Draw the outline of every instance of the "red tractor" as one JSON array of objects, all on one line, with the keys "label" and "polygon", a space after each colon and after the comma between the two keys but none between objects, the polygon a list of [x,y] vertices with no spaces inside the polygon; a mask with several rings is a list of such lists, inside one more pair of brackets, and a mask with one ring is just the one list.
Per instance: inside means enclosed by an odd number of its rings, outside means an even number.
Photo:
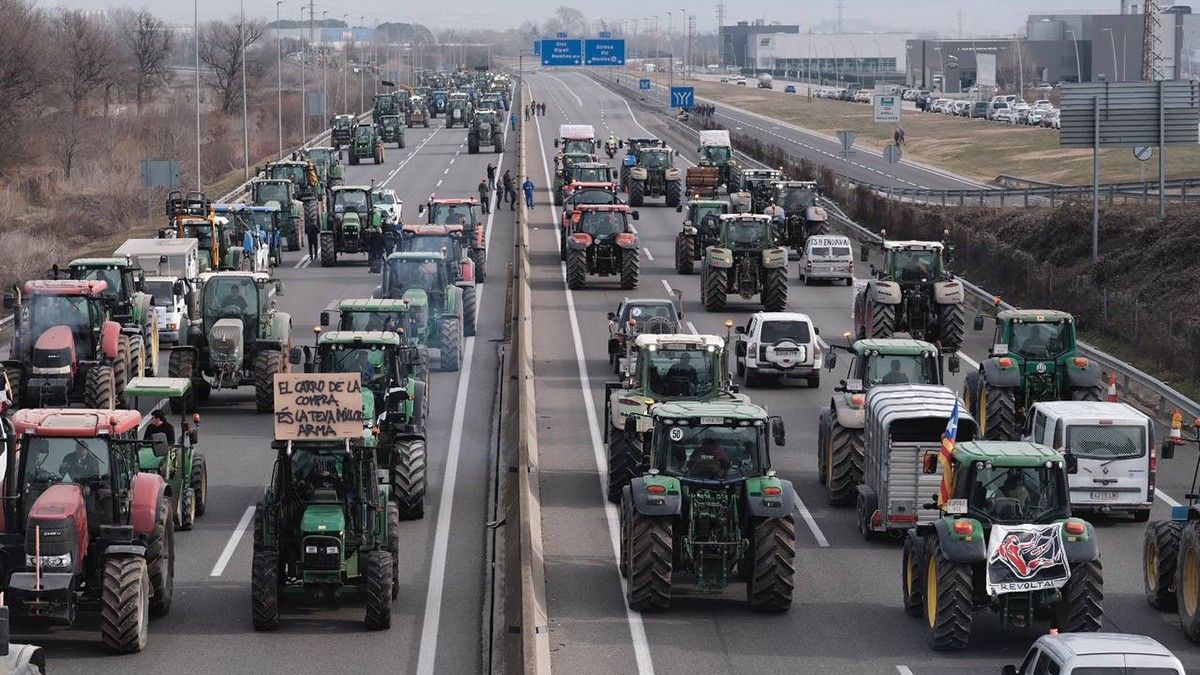
[{"label": "red tractor", "polygon": [[621,289],[632,289],[638,286],[640,267],[640,249],[637,236],[630,223],[630,219],[638,220],[638,212],[632,211],[627,204],[611,205],[580,205],[575,208],[570,222],[564,230],[561,245],[561,258],[566,261],[566,275],[569,289],[583,288],[588,274],[602,276],[619,275]]},{"label": "red tractor", "polygon": [[136,410],[28,409],[16,412],[12,420],[20,452],[10,443],[6,454],[3,515],[4,526],[0,544],[6,600],[14,617],[47,624],[72,625],[78,609],[85,605],[99,609],[101,641],[106,652],[123,654],[142,651],[147,644],[149,618],[168,613],[172,600],[174,559],[174,524],[169,487],[159,474],[138,472],[138,454],[144,449],[164,455],[170,450],[164,435],[147,442],[136,438],[142,416]]},{"label": "red tractor", "polygon": [[474,261],[476,279],[481,283],[486,280],[486,232],[480,204],[477,198],[437,198],[431,194],[428,203],[420,206],[419,213],[425,214],[427,224],[438,225],[460,225],[467,235],[469,243],[469,257]]},{"label": "red tractor", "polygon": [[462,290],[463,306],[463,336],[475,336],[477,299],[476,280],[476,264],[468,253],[472,243],[470,235],[459,225],[405,225],[402,229],[400,243],[398,250],[408,252],[443,252],[448,277]]},{"label": "red tractor", "polygon": [[561,227],[565,229],[570,220],[572,212],[577,205],[589,204],[610,205],[622,203],[617,195],[618,185],[614,182],[583,182],[575,181],[563,188],[563,205]]},{"label": "red tractor", "polygon": [[15,318],[15,331],[9,360],[2,361],[12,388],[15,406],[36,407],[65,406],[81,401],[88,408],[104,409],[113,408],[123,393],[115,388],[128,380],[128,359],[121,356],[122,332],[120,324],[109,317],[106,281],[68,280],[32,280],[25,283],[23,291],[16,290],[4,296],[4,307],[12,310]]}]

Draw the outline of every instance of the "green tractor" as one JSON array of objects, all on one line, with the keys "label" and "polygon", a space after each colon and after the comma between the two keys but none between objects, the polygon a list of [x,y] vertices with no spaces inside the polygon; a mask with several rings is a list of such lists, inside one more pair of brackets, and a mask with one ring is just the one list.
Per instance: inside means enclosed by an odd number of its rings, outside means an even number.
[{"label": "green tractor", "polygon": [[719,236],[717,242],[704,250],[700,281],[700,292],[706,311],[724,311],[728,295],[735,294],[747,300],[759,294],[765,310],[771,312],[785,311],[787,301],[787,250],[774,244],[769,217],[762,215],[733,214],[719,216]]},{"label": "green tractor", "polygon": [[[282,214],[282,228],[279,234],[288,251],[296,251],[300,249],[300,233],[304,230],[305,222],[312,207],[300,199],[299,189],[297,184],[286,178],[277,178],[273,179],[255,179],[250,184],[250,203],[256,206],[275,206]],[[319,215],[319,205],[314,205]]]},{"label": "green tractor", "polygon": [[472,115],[472,110],[470,102],[466,94],[459,92],[450,93],[445,103],[445,128],[452,128],[457,125],[466,129],[470,124],[470,118]]},{"label": "green tractor", "polygon": [[[428,381],[428,354],[424,344],[427,325],[418,312],[414,311],[410,303],[402,299],[382,298],[364,298],[360,299],[345,299],[338,302],[336,328],[342,331],[396,331],[401,328],[402,347],[416,350],[419,356],[418,367],[413,371],[418,379]],[[322,311],[321,326],[331,326],[330,314]],[[425,417],[428,418],[428,399],[425,399]]]},{"label": "green tractor", "polygon": [[478,154],[482,146],[491,146],[493,153],[500,153],[503,148],[503,123],[494,109],[483,109],[478,111],[473,115],[467,138],[468,154]]},{"label": "green tractor", "polygon": [[334,147],[309,147],[303,151],[305,157],[316,166],[320,183],[325,190],[341,184],[343,179],[343,169],[340,159],[340,153]]},{"label": "green tractor", "polygon": [[[315,352],[305,349],[304,372],[343,373],[363,373],[363,421],[373,424],[373,433],[364,436],[364,445],[375,449],[377,466],[388,471],[391,502],[395,504],[402,520],[423,518],[426,487],[426,442],[425,427],[428,411],[428,373],[422,368],[420,350],[414,345],[405,342],[397,331],[357,331],[336,330],[319,333]],[[294,347],[291,357],[295,366],[299,355]],[[322,313],[322,324],[328,324],[328,315]]]},{"label": "green tractor", "polygon": [[354,128],[353,141],[348,149],[348,163],[353,166],[359,164],[362,160],[369,159],[376,165],[382,164],[384,160],[384,147],[378,128],[369,124],[360,124]]},{"label": "green tractor", "polygon": [[[637,207],[642,206],[646,197],[664,197],[666,206],[676,208],[683,202],[683,177],[679,169],[674,166],[674,158],[678,153],[666,146],[648,147],[636,146],[630,143],[626,161],[627,171],[623,171],[625,189],[628,193],[630,206]],[[629,162],[631,156],[634,162]]]},{"label": "green tractor", "polygon": [[400,109],[397,101],[392,92],[376,94],[373,99],[372,121],[378,125],[384,117],[397,115]]},{"label": "green tractor", "polygon": [[[866,285],[857,291],[854,302],[854,321],[857,338],[890,338],[896,333],[907,333],[911,337],[935,343],[946,352],[957,352],[961,346],[965,329],[964,286],[946,267],[943,254],[946,248],[944,243],[928,241],[883,241],[884,266],[880,268],[871,267],[871,276]],[[864,241],[860,248],[860,259],[865,263],[869,255],[869,248]]]},{"label": "green tractor", "polygon": [[826,210],[818,201],[822,193],[818,184],[813,181],[782,181],[774,185],[774,203],[784,211],[784,216],[777,224],[777,241],[791,250],[793,257],[798,258],[804,252],[808,237],[829,234],[828,214]]},{"label": "green tractor", "polygon": [[[320,172],[314,162],[307,160],[297,160],[293,159],[270,163],[264,169],[265,178],[273,180],[290,180],[295,187],[295,200],[301,201],[304,228],[318,224],[326,206],[326,185],[321,181]],[[296,248],[290,248],[292,242],[288,239],[289,250],[298,250],[300,241],[296,241]]]},{"label": "green tractor", "polygon": [[[1059,632],[1098,632],[1103,618],[1103,578],[1099,547],[1091,523],[1071,516],[1067,473],[1074,470],[1073,458],[1047,447],[1027,442],[972,441],[957,444],[942,480],[947,499],[923,507],[939,511],[934,521],[909,529],[904,540],[902,572],[902,603],[908,615],[924,618],[930,648],[941,651],[962,650],[969,645],[975,612],[986,609],[997,613],[1003,627],[1026,628],[1047,617]],[[925,474],[937,473],[941,463],[936,450],[923,455],[922,469]]]},{"label": "green tractor", "polygon": [[[863,480],[865,411],[866,393],[877,384],[944,385],[943,356],[934,345],[922,341],[894,338],[857,340],[850,347],[830,343],[824,355],[824,366],[831,371],[837,366],[837,351],[847,352],[852,357],[847,376],[834,388],[835,394],[819,415],[817,449],[818,481],[826,487],[827,500],[831,505],[855,504],[857,487]],[[959,372],[960,362],[958,355],[950,355],[948,361],[949,372]]]},{"label": "green tractor", "polygon": [[251,582],[251,611],[253,628],[260,631],[276,630],[280,623],[280,597],[291,590],[305,597],[333,598],[346,586],[358,586],[365,603],[365,625],[372,630],[385,630],[391,627],[392,603],[399,591],[399,515],[396,506],[388,500],[388,487],[378,479],[379,466],[375,450],[364,442],[371,430],[364,429],[364,439],[278,440],[271,442],[276,455],[270,483],[255,506]]},{"label": "green tractor", "polygon": [[[1197,481],[1200,476],[1200,458],[1198,458],[1190,489],[1186,495],[1187,503],[1172,506],[1169,519],[1151,522],[1145,531],[1143,550],[1143,573],[1144,595],[1150,606],[1158,610],[1177,609],[1180,625],[1186,637],[1193,642],[1200,642],[1200,495],[1197,490]],[[1163,460],[1173,459],[1178,446],[1188,443],[1200,446],[1200,418],[1193,421],[1195,436],[1186,440],[1182,435],[1182,414],[1175,410],[1171,435],[1163,439],[1160,455]],[[1151,482],[1156,468],[1155,457],[1150,455]]]},{"label": "green tractor", "polygon": [[320,230],[320,263],[322,267],[335,266],[339,255],[367,253],[369,272],[374,273],[379,271],[384,252],[382,213],[374,205],[373,186],[349,186],[343,185],[331,190],[331,208],[322,222]]},{"label": "green tractor", "polygon": [[[724,200],[711,200],[693,199],[686,204],[686,216],[680,233],[676,236],[675,247],[675,267],[678,274],[692,274],[696,261],[701,261],[707,248],[719,244],[721,231],[720,217],[731,212],[730,204]],[[684,212],[684,205],[677,206],[677,212]]]},{"label": "green tractor", "polygon": [[656,405],[648,415],[631,415],[626,422],[626,433],[647,433],[648,473],[632,480],[621,492],[619,571],[626,581],[628,607],[638,611],[668,610],[678,576],[687,577],[702,592],[719,592],[734,581],[745,581],[750,608],[766,612],[783,612],[791,608],[794,579],[796,494],[791,483],[777,477],[771,467],[768,435],[778,447],[785,445],[783,420],[750,403],[711,402],[679,402]]},{"label": "green tractor", "polygon": [[396,147],[401,149],[405,147],[405,125],[401,116],[397,115],[388,115],[381,118],[378,123],[379,132],[381,143],[396,143]]},{"label": "green tractor", "polygon": [[667,334],[643,333],[636,337],[631,349],[633,361],[631,372],[618,381],[605,383],[605,424],[603,437],[608,449],[607,495],[610,502],[618,504],[623,487],[646,470],[646,457],[641,434],[626,434],[626,420],[631,415],[648,413],[658,404],[682,401],[705,401],[750,402],[745,395],[739,394],[726,365],[725,340],[716,335]]},{"label": "green tractor", "polygon": [[743,192],[750,194],[751,203],[751,213],[762,214],[774,197],[774,184],[784,180],[782,172],[778,170],[768,169],[756,169],[740,166],[734,166],[729,173],[729,182],[728,189],[730,193]]},{"label": "green tractor", "polygon": [[194,400],[206,401],[212,389],[236,388],[245,385],[254,385],[257,412],[271,412],[274,404],[273,381],[275,374],[286,372],[286,351],[291,342],[291,316],[275,309],[276,295],[282,295],[282,283],[265,273],[228,271],[201,275],[200,320],[190,327],[186,345],[173,347],[169,354],[168,369],[169,377],[191,379],[192,386],[182,399],[171,399],[172,412],[195,409]]},{"label": "green tractor", "polygon": [[[996,327],[988,358],[981,362],[978,371],[966,375],[963,390],[963,399],[980,424],[982,436],[990,440],[1013,440],[1019,438],[1025,426],[1026,413],[1035,402],[1060,400],[1099,401],[1103,394],[1102,375],[1098,364],[1079,354],[1076,342],[1076,325],[1072,314],[1055,310],[1014,310],[999,311],[994,318]],[[974,323],[975,330],[981,330],[987,317],[978,313]]]},{"label": "green tractor", "polygon": [[335,116],[331,123],[331,141],[336,151],[339,151],[343,147],[349,146],[352,142],[354,129],[357,124],[357,120],[355,116],[351,114],[341,114]]},{"label": "green tractor", "polygon": [[463,355],[464,326],[462,289],[456,285],[450,275],[442,253],[409,251],[389,254],[384,264],[382,285],[377,287],[373,295],[377,298],[398,299],[408,302],[414,323],[418,328],[418,337],[423,345],[438,352],[436,358],[443,371],[455,371],[459,369]]},{"label": "green tractor", "polygon": [[[168,488],[167,493],[172,502],[176,528],[184,531],[192,529],[195,519],[205,514],[207,502],[208,477],[205,456],[196,451],[199,434],[199,415],[194,416],[191,424],[186,416],[187,411],[182,404],[188,400],[192,383],[187,378],[168,378],[138,377],[129,381],[125,393],[132,398],[146,397],[152,400],[165,399],[179,402],[180,413],[178,438],[164,449],[155,446],[143,447],[138,451],[139,471],[160,475]],[[146,428],[153,435],[153,427]]]}]

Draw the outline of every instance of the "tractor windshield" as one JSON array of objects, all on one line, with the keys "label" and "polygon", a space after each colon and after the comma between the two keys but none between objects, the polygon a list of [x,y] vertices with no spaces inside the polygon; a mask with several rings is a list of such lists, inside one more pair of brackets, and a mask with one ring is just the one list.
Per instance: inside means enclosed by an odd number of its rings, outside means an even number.
[{"label": "tractor windshield", "polygon": [[576,205],[583,204],[593,204],[604,205],[616,203],[616,196],[611,192],[607,190],[595,189],[585,189],[574,192],[571,197],[571,202]]},{"label": "tractor windshield", "polygon": [[388,357],[387,348],[382,345],[333,345],[331,349],[323,354],[321,371],[336,373],[361,373],[364,385],[372,389],[379,390],[385,386],[388,374]]},{"label": "tractor windshield", "polygon": [[354,120],[352,116],[340,116],[335,119],[335,127],[340,129],[344,129],[348,128],[352,125]]},{"label": "tractor windshield", "polygon": [[940,256],[937,250],[897,250],[892,252],[893,260],[892,267],[894,275],[902,282],[917,282],[932,279],[940,274]]},{"label": "tractor windshield", "polygon": [[393,332],[398,327],[404,326],[406,313],[402,312],[370,311],[353,312],[349,311],[342,311],[340,321],[340,329],[354,331],[384,331]]},{"label": "tractor windshield", "polygon": [[610,178],[608,167],[579,167],[577,166],[573,168],[573,180],[580,182],[608,182]]},{"label": "tractor windshield", "polygon": [[322,148],[320,149],[312,149],[308,151],[308,156],[310,160],[319,165],[329,165],[332,161],[332,151],[329,149]]},{"label": "tractor windshield", "polygon": [[697,426],[685,425],[659,426],[654,434],[658,447],[659,456],[665,459],[666,473],[686,479],[717,481],[736,480],[760,474],[759,448],[765,444],[764,426],[760,424],[755,426]]},{"label": "tractor windshield", "polygon": [[590,211],[582,214],[579,226],[579,230],[598,238],[607,237],[625,232],[625,220],[623,212],[613,211]]},{"label": "tractor windshield", "polygon": [[242,318],[248,321],[257,314],[257,289],[252,279],[245,276],[217,276],[208,280],[203,287],[204,321],[207,329],[219,318]]},{"label": "tractor windshield", "polygon": [[724,163],[729,161],[732,157],[732,152],[729,147],[717,146],[707,146],[703,148],[702,159],[712,163]]},{"label": "tractor windshield", "polygon": [[705,220],[711,217],[715,220],[710,222],[716,222],[722,214],[727,213],[727,209],[723,206],[709,205],[695,205],[691,207],[691,220],[694,225],[708,224]]},{"label": "tractor windshield", "polygon": [[432,290],[441,288],[439,274],[440,262],[432,259],[421,260],[407,259],[395,259],[389,261],[388,280],[388,287],[394,297],[400,297],[405,289],[416,288],[427,290]]},{"label": "tractor windshield", "polygon": [[257,195],[256,199],[257,203],[262,204],[273,201],[277,202],[282,205],[290,202],[288,189],[285,183],[259,183],[257,186]]},{"label": "tractor windshield", "polygon": [[1013,322],[1008,347],[1009,352],[1028,359],[1041,360],[1051,360],[1074,346],[1069,326],[1065,323],[1037,323]]},{"label": "tractor windshield", "polygon": [[769,244],[770,238],[770,223],[751,220],[728,222],[725,238],[731,248],[757,248]]},{"label": "tractor windshield", "polygon": [[368,143],[372,141],[374,137],[374,130],[371,126],[365,125],[359,125],[355,130],[356,141],[360,143]]},{"label": "tractor windshield", "polygon": [[[90,488],[111,488],[109,477],[108,450],[105,439],[97,437],[81,438],[27,436],[22,439],[27,445],[22,451],[23,469],[23,509],[27,514],[41,494],[53,485],[63,483],[77,484]],[[88,500],[88,519],[99,523],[110,522],[111,512],[98,507],[99,497]]]},{"label": "tractor windshield", "polygon": [[1069,514],[1069,506],[1061,467],[997,467],[989,463],[973,462],[969,484],[968,509],[972,515],[993,523],[1013,523],[1044,522]]},{"label": "tractor windshield", "polygon": [[[671,328],[676,328],[677,314],[673,305],[665,304],[626,304],[623,309],[618,321],[627,326],[629,319],[637,320],[639,327],[654,319],[666,320]],[[670,331],[660,331],[665,333]]]},{"label": "tractor windshield", "polygon": [[491,112],[478,112],[476,115],[476,122],[479,124],[483,124],[496,125],[497,122],[495,113]]},{"label": "tractor windshield", "polygon": [[183,229],[183,238],[193,238],[198,240],[198,248],[200,252],[211,251],[213,232],[213,226],[205,220],[204,222],[184,224]]},{"label": "tractor windshield", "polygon": [[788,213],[801,211],[815,204],[815,195],[812,189],[808,188],[792,187],[785,187],[780,189],[780,194],[776,199],[777,203]]},{"label": "tractor windshield", "polygon": [[73,296],[34,295],[29,301],[30,321],[30,333],[35,341],[47,330],[55,326],[65,326],[70,329],[75,341],[78,358],[86,358],[91,352],[92,341],[91,322],[89,318],[89,304],[86,297]]},{"label": "tractor windshield", "polygon": [[153,305],[157,307],[172,307],[174,303],[173,282],[168,279],[154,280],[147,280],[145,283],[145,292],[151,295]]},{"label": "tractor windshield", "polygon": [[305,166],[288,164],[289,165],[275,165],[268,167],[268,176],[273,179],[289,180],[294,183],[301,184],[307,181]]},{"label": "tractor windshield", "polygon": [[717,386],[721,367],[716,352],[682,349],[661,349],[642,351],[641,358],[647,359],[645,385],[648,392],[655,398],[696,398],[706,396],[714,391]]},{"label": "tractor windshield", "polygon": [[654,151],[644,151],[641,155],[640,165],[648,169],[658,169],[669,168],[671,165],[671,156],[668,152],[660,150]]},{"label": "tractor windshield", "polygon": [[106,289],[99,293],[100,297],[111,300],[119,299],[122,295],[123,285],[122,271],[113,265],[105,267],[92,267],[79,270],[79,278],[83,280],[100,281],[105,281],[107,285]]},{"label": "tractor windshield", "polygon": [[936,372],[931,358],[924,355],[887,355],[873,354],[868,359],[866,382],[868,387],[877,384],[937,384]]},{"label": "tractor windshield", "polygon": [[468,226],[475,222],[475,216],[473,205],[465,203],[459,204],[434,203],[431,207],[430,224],[458,224]]},{"label": "tractor windshield", "polygon": [[326,491],[330,501],[341,501],[347,497],[347,466],[349,459],[343,447],[308,447],[298,445],[293,448],[291,459],[291,477],[297,500],[307,502],[322,495],[317,491]]},{"label": "tractor windshield", "polygon": [[367,207],[368,201],[367,192],[362,190],[340,190],[335,192],[334,197],[334,208],[335,212],[353,211],[358,212],[364,211]]},{"label": "tractor windshield", "polygon": [[564,139],[561,144],[563,155],[578,154],[590,155],[593,151],[594,139]]},{"label": "tractor windshield", "polygon": [[406,238],[404,249],[406,251],[439,253],[444,252],[447,258],[454,260],[461,257],[461,253],[458,240],[451,236],[415,236]]}]

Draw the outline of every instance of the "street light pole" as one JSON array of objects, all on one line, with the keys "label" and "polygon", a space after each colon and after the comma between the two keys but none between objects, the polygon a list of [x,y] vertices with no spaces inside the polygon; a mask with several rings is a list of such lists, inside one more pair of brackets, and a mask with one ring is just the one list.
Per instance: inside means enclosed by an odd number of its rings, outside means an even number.
[{"label": "street light pole", "polygon": [[[348,104],[348,77],[349,55],[348,44],[343,40],[343,51],[345,63],[342,65],[343,75],[342,109],[344,114],[349,111]],[[348,14],[343,14],[343,23],[345,24],[346,30],[350,31],[351,39],[353,39],[353,32],[348,23]]]},{"label": "street light pole", "polygon": [[[360,105],[359,112],[365,110],[365,68],[362,68],[360,63],[359,73],[360,75]],[[360,22],[365,28],[365,16],[360,16]]]},{"label": "street light pole", "polygon": [[277,109],[278,131],[278,157],[282,159],[283,153],[282,110],[282,43],[280,15],[282,0],[277,0],[276,4],[277,8],[276,32],[277,50]]},{"label": "street light pole", "polygon": [[198,192],[202,191],[201,160],[201,114],[200,91],[200,69],[199,46],[200,37],[198,19],[198,0],[193,0],[194,10],[194,27],[195,67],[195,92],[196,150],[196,188]]},{"label": "street light pole", "polygon": [[307,89],[305,61],[305,55],[307,51],[307,46],[303,36],[304,10],[303,4],[301,4],[300,13],[300,22],[298,25],[298,35],[300,35],[299,46],[300,44],[299,57],[301,67],[302,83],[301,95],[302,111],[302,144],[307,138],[307,102],[306,97]]},{"label": "street light pole", "polygon": [[244,10],[244,0],[240,0],[240,20],[239,24],[240,38],[241,62],[242,90],[243,126],[244,134],[243,142],[244,160],[244,179],[249,180],[248,120],[247,84],[246,69],[245,15]]},{"label": "street light pole", "polygon": [[1117,54],[1115,44],[1115,37],[1111,28],[1102,28],[1101,32],[1108,32],[1110,36],[1110,42],[1112,50],[1113,64],[1112,81],[1118,81],[1120,77],[1119,68],[1117,61]]},{"label": "street light pole", "polygon": [[327,44],[325,38],[325,29],[327,25],[327,19],[328,11],[323,9],[321,32],[321,55],[322,77],[322,115],[328,119],[328,55]]},{"label": "street light pole", "polygon": [[1082,83],[1081,66],[1078,47],[1078,43],[1075,32],[1071,29],[1067,29],[1067,32],[1071,34],[1073,42],[1076,59],[1077,71],[1077,83]]}]

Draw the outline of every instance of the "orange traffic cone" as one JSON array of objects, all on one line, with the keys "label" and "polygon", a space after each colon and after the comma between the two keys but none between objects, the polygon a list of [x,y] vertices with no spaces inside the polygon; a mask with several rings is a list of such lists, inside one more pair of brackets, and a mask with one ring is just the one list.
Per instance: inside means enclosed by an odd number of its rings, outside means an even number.
[{"label": "orange traffic cone", "polygon": [[1117,382],[1116,373],[1109,374],[1107,394],[1106,400],[1110,402],[1118,402],[1116,380]]},{"label": "orange traffic cone", "polygon": [[1182,443],[1181,429],[1182,423],[1182,414],[1177,408],[1173,414],[1171,427],[1168,438],[1169,442],[1176,444]]}]

